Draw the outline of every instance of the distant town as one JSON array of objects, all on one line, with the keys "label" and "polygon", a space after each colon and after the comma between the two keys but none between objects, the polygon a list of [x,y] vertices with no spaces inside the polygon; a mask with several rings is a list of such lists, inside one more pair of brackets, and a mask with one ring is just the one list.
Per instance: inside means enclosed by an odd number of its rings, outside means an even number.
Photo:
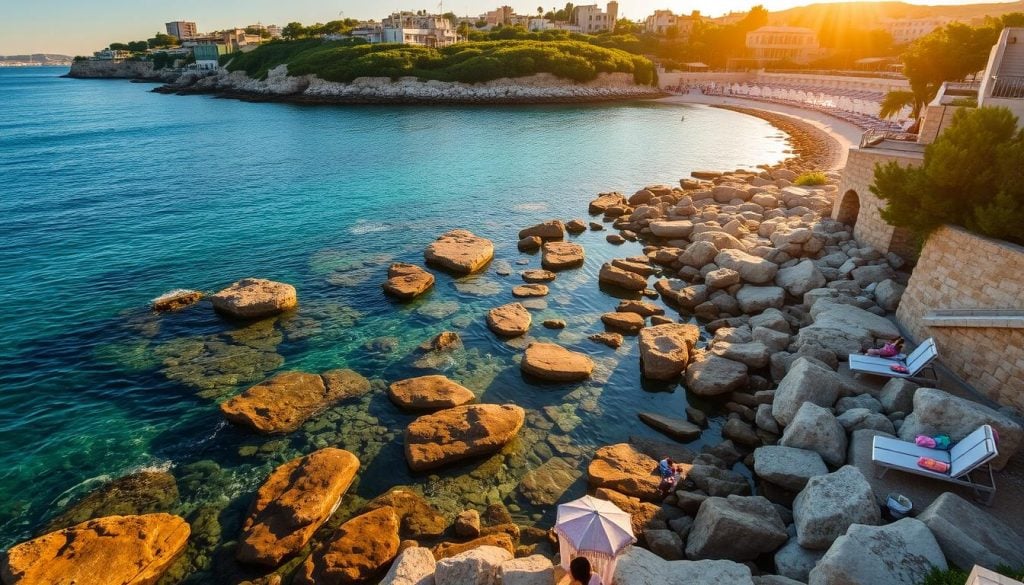
[{"label": "distant town", "polygon": [[814,5],[770,15],[759,5],[748,11],[709,19],[697,10],[685,15],[659,9],[638,22],[620,18],[619,5],[614,0],[603,6],[566,4],[565,8],[546,12],[541,8],[525,15],[506,5],[476,16],[459,16],[453,13],[434,14],[424,10],[392,13],[379,21],[346,19],[305,26],[297,21],[284,25],[260,23],[218,31],[201,32],[195,21],[165,22],[164,31],[147,40],[115,42],[83,59],[115,61],[130,60],[153,60],[157,69],[169,68],[211,71],[223,65],[227,54],[250,51],[270,41],[316,38],[357,43],[393,43],[441,48],[467,41],[516,38],[516,34],[555,38],[603,35],[609,39],[602,46],[618,47],[625,42],[645,43],[658,49],[629,51],[648,55],[664,69],[688,71],[771,68],[846,68],[898,73],[901,66],[898,56],[902,47],[952,22],[979,25],[987,15],[877,17],[873,21],[851,16],[846,23],[802,26],[814,20],[804,13],[815,10],[829,10],[828,5]]}]

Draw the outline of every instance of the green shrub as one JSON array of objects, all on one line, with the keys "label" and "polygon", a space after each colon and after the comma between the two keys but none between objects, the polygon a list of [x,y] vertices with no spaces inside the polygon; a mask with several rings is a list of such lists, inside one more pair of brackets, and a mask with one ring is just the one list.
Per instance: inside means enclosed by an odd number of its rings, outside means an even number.
[{"label": "green shrub", "polygon": [[244,71],[251,77],[263,79],[271,68],[287,63],[290,76],[313,74],[328,81],[349,82],[358,77],[368,76],[391,77],[414,76],[421,79],[473,83],[483,82],[505,77],[524,77],[542,72],[581,82],[591,81],[602,73],[631,73],[636,83],[648,85],[656,83],[655,67],[649,59],[620,50],[605,48],[584,42],[569,40],[504,40],[461,43],[440,49],[418,46],[391,44],[355,44],[342,41],[328,42],[311,39],[269,43],[233,59],[227,66],[230,71]]},{"label": "green shrub", "polygon": [[801,174],[794,180],[794,184],[800,186],[814,186],[827,184],[828,179],[824,172],[816,171],[809,171]]},{"label": "green shrub", "polygon": [[940,570],[936,566],[919,585],[964,585],[969,575],[958,569],[952,568],[945,570]]},{"label": "green shrub", "polygon": [[951,126],[926,148],[922,166],[905,168],[894,162],[877,166],[871,191],[888,203],[880,214],[889,224],[908,228],[923,240],[933,230],[943,224],[956,224],[983,235],[1024,244],[1020,228],[1024,220],[1024,130],[1017,130],[1017,118],[1006,108],[985,107],[976,109],[960,109],[954,115]]}]

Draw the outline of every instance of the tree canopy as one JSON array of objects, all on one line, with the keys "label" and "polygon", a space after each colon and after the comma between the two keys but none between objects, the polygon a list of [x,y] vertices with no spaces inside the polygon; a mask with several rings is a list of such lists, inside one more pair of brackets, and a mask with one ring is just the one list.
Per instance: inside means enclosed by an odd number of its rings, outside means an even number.
[{"label": "tree canopy", "polygon": [[922,238],[944,223],[957,224],[980,234],[1024,244],[1020,227],[1024,222],[1024,131],[1017,128],[1017,119],[1007,108],[962,108],[955,113],[951,126],[926,148],[922,166],[906,168],[894,162],[877,166],[871,191],[887,203],[880,215],[890,224],[908,228]]}]

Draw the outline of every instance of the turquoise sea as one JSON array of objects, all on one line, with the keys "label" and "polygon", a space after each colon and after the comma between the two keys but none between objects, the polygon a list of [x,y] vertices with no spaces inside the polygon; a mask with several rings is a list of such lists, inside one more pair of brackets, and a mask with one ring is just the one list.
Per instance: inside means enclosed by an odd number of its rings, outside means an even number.
[{"label": "turquoise sea", "polygon": [[[613,247],[596,231],[574,238],[588,250],[585,267],[560,274],[549,297],[536,305],[531,339],[551,339],[594,356],[599,368],[592,382],[568,385],[536,385],[522,378],[516,361],[524,342],[501,342],[487,330],[483,316],[489,308],[509,302],[521,269],[539,267],[539,257],[516,252],[517,230],[545,219],[586,218],[587,202],[602,191],[632,192],[648,183],[675,183],[694,169],[750,167],[787,158],[787,138],[762,120],[727,111],[651,103],[532,107],[311,107],[153,94],[149,85],[118,81],[62,79],[63,68],[0,68],[0,530],[0,550],[38,533],[58,514],[104,482],[142,469],[168,470],[180,491],[167,510],[203,524],[182,574],[191,582],[222,582],[230,571],[217,556],[234,539],[254,490],[276,464],[331,444],[352,450],[364,465],[347,499],[352,506],[397,484],[415,485],[446,512],[501,501],[524,523],[551,523],[555,507],[530,504],[517,486],[524,475],[555,456],[584,471],[592,449],[637,435],[659,437],[635,418],[639,410],[681,413],[688,400],[684,388],[642,383],[634,341],[615,351],[585,339],[602,328],[598,317],[619,302],[595,282],[602,261],[641,253],[639,243]],[[413,416],[398,411],[381,391],[388,382],[429,373],[444,373],[475,391],[482,402],[516,402],[530,412],[522,436],[501,454],[431,474],[411,474],[404,463],[401,432]],[[263,438],[225,424],[217,403],[279,370],[350,367],[376,382],[370,395],[338,405],[289,436]],[[411,304],[392,303],[379,290],[390,261],[422,262],[422,249],[443,231],[465,227],[496,242],[496,261],[481,275],[457,279],[440,273],[434,290]],[[297,286],[301,306],[294,314],[242,327],[217,317],[206,302],[172,315],[150,313],[147,301],[176,287],[213,291],[249,275],[284,281]],[[444,329],[458,331],[467,348],[452,359],[418,368],[416,346]],[[544,318],[563,318],[570,324],[562,333],[539,327]],[[582,494],[585,478],[572,484],[566,497]],[[512,265],[512,276],[498,276],[495,269]],[[716,440],[715,424],[703,440]]]}]

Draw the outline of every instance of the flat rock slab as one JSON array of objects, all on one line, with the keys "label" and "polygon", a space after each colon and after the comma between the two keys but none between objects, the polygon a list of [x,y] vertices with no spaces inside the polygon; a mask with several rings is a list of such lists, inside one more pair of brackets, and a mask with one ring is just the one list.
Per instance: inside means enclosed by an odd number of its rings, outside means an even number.
[{"label": "flat rock slab", "polygon": [[636,335],[646,324],[644,317],[636,313],[628,312],[610,312],[602,315],[601,319],[605,326],[611,330]]},{"label": "flat rock slab", "polygon": [[581,477],[582,473],[577,463],[569,459],[558,457],[553,457],[525,475],[519,486],[520,491],[533,505],[553,505],[559,501],[574,482]]},{"label": "flat rock slab", "polygon": [[435,282],[434,275],[416,265],[401,263],[396,263],[389,266],[388,279],[382,286],[385,293],[402,300],[409,300],[421,295],[431,288]]},{"label": "flat rock slab", "polygon": [[336,370],[320,375],[301,372],[285,372],[249,388],[241,394],[221,404],[220,409],[230,422],[248,427],[260,433],[277,434],[293,432],[305,422],[334,403],[348,397],[365,393],[370,387],[369,380],[350,370]]},{"label": "flat rock slab", "polygon": [[686,368],[689,363],[691,353],[700,336],[699,328],[692,324],[665,324],[645,328],[640,332],[639,341],[641,367],[644,377],[655,380],[672,380],[678,377]]},{"label": "flat rock slab", "polygon": [[513,297],[524,298],[541,297],[549,295],[549,287],[543,284],[527,284],[513,287],[512,291]]},{"label": "flat rock slab", "polygon": [[435,410],[455,407],[471,402],[476,398],[472,391],[442,375],[429,375],[397,381],[389,386],[389,398],[399,407],[410,410]]},{"label": "flat rock slab", "polygon": [[1001,566],[1024,567],[1024,538],[1013,529],[979,507],[952,493],[946,491],[918,515],[917,519],[925,523],[935,536],[947,559],[962,570],[969,571],[975,564],[987,567],[997,567]]},{"label": "flat rock slab", "polygon": [[525,351],[521,364],[521,371],[546,381],[559,382],[567,382],[584,380],[590,377],[594,368],[594,363],[592,359],[582,353],[574,352],[552,343],[531,343]]},{"label": "flat rock slab", "polygon": [[247,278],[239,281],[211,296],[210,299],[216,311],[240,319],[255,319],[275,315],[297,307],[297,296],[295,288],[288,284],[257,278]]},{"label": "flat rock slab", "polygon": [[658,431],[682,442],[687,442],[695,440],[700,437],[703,429],[684,418],[674,417],[648,412],[642,412],[637,414],[641,421]]},{"label": "flat rock slab", "polygon": [[881,526],[854,525],[830,547],[827,553],[810,573],[808,585],[833,585],[839,583],[850,585],[918,585],[935,568],[942,570],[948,569],[946,560],[936,540],[925,524],[915,518],[905,518],[892,524]]},{"label": "flat rock slab", "polygon": [[560,240],[564,238],[565,232],[565,227],[561,221],[557,220],[552,220],[547,222],[541,223],[522,230],[518,233],[518,238],[523,239],[529,237],[538,237],[544,240]]},{"label": "flat rock slab", "polygon": [[0,573],[5,584],[34,585],[68,584],[83,585],[107,585],[111,583],[155,583],[185,549],[190,532],[190,525],[180,517],[161,513],[136,516],[112,516],[90,520],[65,529],[49,533],[10,548],[0,564]]},{"label": "flat rock slab", "polygon": [[415,471],[422,471],[439,467],[468,458],[496,452],[517,435],[525,420],[525,411],[520,407],[513,405],[465,405],[422,416],[408,425],[405,435],[405,454],[410,467]]},{"label": "flat rock slab", "polygon": [[762,496],[741,496],[731,495],[726,498],[708,498],[700,507],[687,541],[686,554],[691,560],[706,559],[717,559],[743,561],[753,560],[764,553],[773,552],[788,540],[786,527],[773,504]]},{"label": "flat rock slab", "polygon": [[665,311],[664,309],[646,301],[634,300],[621,300],[616,309],[617,312],[629,312],[638,314],[645,318],[658,315],[664,315]]},{"label": "flat rock slab", "polygon": [[511,303],[490,310],[487,316],[487,323],[492,332],[505,337],[516,337],[526,334],[532,322],[532,318],[528,310],[520,303]]},{"label": "flat rock slab", "polygon": [[718,356],[712,353],[704,353],[695,357],[687,367],[686,372],[686,387],[692,392],[700,396],[715,396],[729,393],[746,386],[748,379],[748,367],[742,363]]},{"label": "flat rock slab", "polygon": [[176,311],[196,303],[204,297],[203,293],[199,291],[182,289],[177,289],[164,294],[156,298],[151,301],[151,308],[155,311],[161,312],[168,311]]},{"label": "flat rock slab", "polygon": [[668,561],[645,549],[634,546],[629,548],[619,557],[614,576],[614,585],[753,585],[750,568],[745,565],[727,560],[711,560],[689,561],[684,560]]},{"label": "flat rock slab", "polygon": [[755,462],[754,467],[755,474],[762,479],[785,489],[795,492],[803,490],[809,480],[814,477],[828,474],[828,469],[821,457],[817,452],[807,450],[774,445],[760,447],[755,450],[754,455]]},{"label": "flat rock slab", "polygon": [[582,265],[584,261],[585,257],[584,249],[581,245],[569,242],[546,242],[542,247],[542,265],[546,270],[556,271],[574,268]]},{"label": "flat rock slab", "polygon": [[399,548],[399,520],[394,508],[382,507],[351,519],[341,525],[324,545],[309,555],[296,576],[295,583],[302,585],[356,583],[365,582],[380,575],[384,568],[397,556]]},{"label": "flat rock slab", "polygon": [[527,270],[522,273],[522,277],[525,282],[532,283],[547,283],[553,281],[557,278],[557,274],[551,271],[542,269],[534,269],[530,270]]},{"label": "flat rock slab", "polygon": [[281,465],[273,471],[258,491],[249,516],[245,522],[236,555],[240,561],[276,567],[284,559],[299,552],[309,541],[318,528],[329,518],[350,486],[359,467],[359,460],[350,452],[335,448],[324,448]]},{"label": "flat rock slab", "polygon": [[588,468],[588,481],[591,486],[597,488],[607,488],[629,496],[648,501],[660,501],[661,495],[659,490],[660,476],[657,472],[657,461],[625,443],[598,448]]},{"label": "flat rock slab", "polygon": [[493,258],[494,252],[493,244],[490,240],[478,236],[467,230],[453,230],[444,234],[426,248],[424,256],[427,263],[460,274],[467,274],[475,272],[483,268]]},{"label": "flat rock slab", "polygon": [[610,263],[605,263],[600,270],[599,275],[599,283],[606,284],[631,291],[641,291],[647,288],[647,279],[639,274],[615,266]]}]

